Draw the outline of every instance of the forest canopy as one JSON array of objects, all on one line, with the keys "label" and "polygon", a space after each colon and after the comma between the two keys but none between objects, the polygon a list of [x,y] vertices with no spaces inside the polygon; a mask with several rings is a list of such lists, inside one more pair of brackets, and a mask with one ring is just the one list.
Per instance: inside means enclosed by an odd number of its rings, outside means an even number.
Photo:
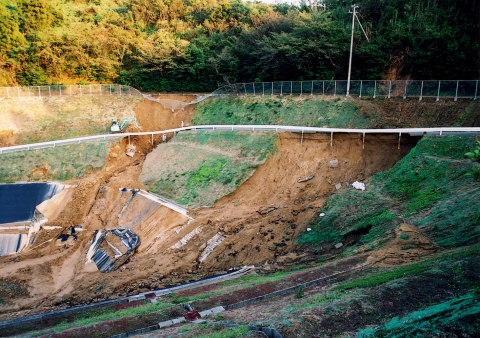
[{"label": "forest canopy", "polygon": [[[340,0],[325,0],[326,8],[306,5],[294,6],[285,4],[271,5],[231,0],[0,0],[0,86],[87,83],[119,83],[131,85],[145,91],[211,91],[226,83],[239,82],[322,79],[345,79],[347,74],[351,24],[350,1]],[[364,0],[360,2],[359,17],[370,39],[366,41],[360,29],[355,30],[352,79],[479,79],[480,73],[480,0]]]}]

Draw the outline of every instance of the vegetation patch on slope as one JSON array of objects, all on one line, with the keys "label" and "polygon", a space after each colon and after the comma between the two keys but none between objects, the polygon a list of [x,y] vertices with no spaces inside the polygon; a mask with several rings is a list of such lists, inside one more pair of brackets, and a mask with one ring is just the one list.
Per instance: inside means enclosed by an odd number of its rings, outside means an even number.
[{"label": "vegetation patch on slope", "polygon": [[[480,182],[469,175],[471,169],[480,165],[464,159],[463,155],[473,147],[475,140],[471,137],[426,137],[421,140],[413,150],[390,170],[375,175],[367,185],[367,191],[359,191],[352,189],[343,190],[329,197],[321,211],[326,215],[312,220],[312,231],[301,233],[297,240],[301,244],[315,246],[316,250],[331,249],[334,244],[341,242],[352,245],[347,252],[360,246],[367,250],[375,249],[391,237],[394,228],[402,222],[418,226],[421,232],[441,246],[452,247],[476,242],[480,237],[480,225],[478,221],[478,201],[480,197]],[[353,242],[348,240],[353,236],[357,237]]]},{"label": "vegetation patch on slope", "polygon": [[152,153],[147,156],[140,178],[149,187],[150,191],[165,196],[191,208],[212,205],[219,198],[232,192],[251,175],[258,166],[263,163],[271,152],[275,150],[277,136],[273,133],[217,132],[190,132],[178,134],[170,143],[159,145]]},{"label": "vegetation patch on slope", "polygon": [[66,181],[78,177],[82,177],[86,172],[90,170],[103,168],[108,154],[108,149],[112,142],[110,141],[102,141],[45,148],[0,154],[0,183],[5,183],[23,181],[46,181],[44,180]]},{"label": "vegetation patch on slope", "polygon": [[376,119],[373,113],[368,117],[360,112],[360,107],[342,98],[320,99],[316,97],[292,97],[288,96],[282,97],[262,97],[237,97],[211,99],[197,104],[195,116],[192,121],[197,125],[222,124],[294,125],[298,126],[358,128],[369,128],[372,124],[372,119]]},{"label": "vegetation patch on slope", "polygon": [[131,117],[135,116],[134,108],[142,98],[133,96],[117,96],[113,95],[95,96],[83,95],[85,96],[69,96],[42,98],[36,97],[13,98],[6,100],[0,100],[0,119],[2,123],[0,127],[0,146],[4,146],[32,143],[109,133],[112,119],[116,118],[121,122],[126,117]]}]

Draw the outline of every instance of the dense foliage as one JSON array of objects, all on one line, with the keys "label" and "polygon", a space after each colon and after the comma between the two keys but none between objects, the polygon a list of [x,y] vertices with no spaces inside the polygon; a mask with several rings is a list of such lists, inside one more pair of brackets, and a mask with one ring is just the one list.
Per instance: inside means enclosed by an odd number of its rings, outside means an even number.
[{"label": "dense foliage", "polygon": [[[227,82],[346,78],[351,24],[350,2],[345,0],[326,0],[326,10],[304,5],[297,7],[284,4],[276,5],[226,0],[0,0],[0,85],[38,85],[54,83],[121,82],[146,90],[169,91],[210,91]],[[427,79],[470,79],[479,77],[480,0],[363,0],[360,17],[371,39],[368,43],[358,28],[355,37],[353,78],[371,79],[407,77]]]}]

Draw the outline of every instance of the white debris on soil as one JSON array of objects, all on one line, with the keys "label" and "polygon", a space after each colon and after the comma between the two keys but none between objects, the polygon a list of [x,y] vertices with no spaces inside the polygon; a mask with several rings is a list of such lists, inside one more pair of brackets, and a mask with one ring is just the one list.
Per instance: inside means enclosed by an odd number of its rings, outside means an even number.
[{"label": "white debris on soil", "polygon": [[309,232],[313,229],[310,228],[305,229],[308,231],[306,232]]},{"label": "white debris on soil", "polygon": [[320,213],[319,215],[320,217],[324,217],[325,215],[325,213]]},{"label": "white debris on soil", "polygon": [[187,242],[197,234],[199,234],[201,231],[201,227],[198,227],[183,237],[182,239],[172,246],[171,247],[172,249],[176,249],[180,248],[186,244],[187,244]]},{"label": "white debris on soil", "polygon": [[97,247],[98,247],[97,243],[99,240],[102,233],[101,231],[98,231],[95,236],[89,249],[87,253],[87,259],[85,264],[90,263],[92,262],[91,258],[92,258],[95,252]]},{"label": "white debris on soil", "polygon": [[199,259],[199,262],[202,263],[215,248],[223,241],[226,237],[218,233],[213,237],[207,241],[205,250],[202,253]]},{"label": "white debris on soil", "polygon": [[355,189],[364,191],[365,189],[365,184],[361,182],[355,181],[352,185]]}]

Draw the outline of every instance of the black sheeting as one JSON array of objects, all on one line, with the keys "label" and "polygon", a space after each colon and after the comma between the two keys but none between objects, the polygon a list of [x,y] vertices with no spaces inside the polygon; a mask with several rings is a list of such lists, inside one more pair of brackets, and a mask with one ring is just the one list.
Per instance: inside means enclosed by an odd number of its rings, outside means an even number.
[{"label": "black sheeting", "polygon": [[52,197],[63,189],[62,185],[51,183],[25,183],[23,184],[0,184],[0,223],[6,223],[26,221],[30,220],[33,216],[34,211],[36,206]]}]

